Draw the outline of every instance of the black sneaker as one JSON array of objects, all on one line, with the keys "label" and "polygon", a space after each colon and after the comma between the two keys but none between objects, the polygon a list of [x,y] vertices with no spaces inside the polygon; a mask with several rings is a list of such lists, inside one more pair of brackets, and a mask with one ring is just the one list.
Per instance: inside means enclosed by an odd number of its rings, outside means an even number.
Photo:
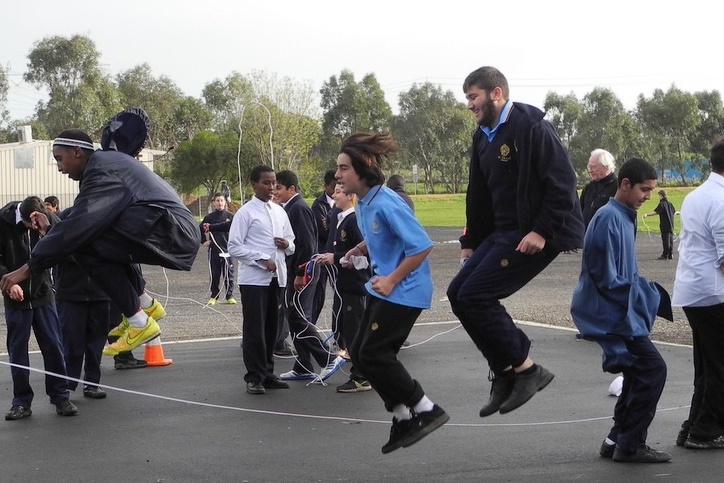
[{"label": "black sneaker", "polygon": [[613,461],[617,462],[638,463],[659,463],[668,461],[672,458],[669,453],[655,450],[646,445],[642,445],[633,452],[628,452],[617,446],[613,455]]},{"label": "black sneaker", "polygon": [[610,459],[613,458],[614,452],[615,452],[616,444],[609,444],[604,440],[601,446],[599,453],[601,457]]},{"label": "black sneaker", "polygon": [[414,444],[449,421],[449,415],[439,406],[435,404],[432,410],[419,413],[414,413],[411,422],[411,426],[402,439],[402,447],[408,447]]},{"label": "black sneaker", "polygon": [[532,374],[526,375],[516,374],[514,387],[510,397],[501,404],[500,409],[500,414],[508,413],[521,406],[533,397],[539,391],[546,387],[552,381],[555,375],[540,365],[537,365],[536,369]]},{"label": "black sneaker", "polygon": [[359,380],[350,378],[347,382],[341,385],[336,387],[336,392],[343,393],[352,393],[368,391],[372,389],[370,383],[366,380]]},{"label": "black sneaker", "polygon": [[390,432],[390,437],[388,441],[381,449],[383,454],[387,454],[399,448],[403,447],[403,439],[406,437],[412,426],[412,420],[398,420],[397,418],[393,418],[392,426]]},{"label": "black sneaker", "polygon": [[489,401],[479,412],[480,417],[485,417],[493,414],[499,410],[501,406],[511,395],[515,382],[515,375],[512,370],[500,376],[495,375],[488,378],[491,382],[491,388]]},{"label": "black sneaker", "polygon": [[56,414],[64,416],[73,416],[78,414],[78,409],[72,402],[68,400],[64,400],[56,404]]},{"label": "black sneaker", "polygon": [[88,385],[84,387],[83,392],[83,396],[88,398],[95,399],[99,399],[106,398],[107,394],[104,390],[97,386],[92,386]]},{"label": "black sneaker", "polygon": [[685,442],[684,446],[688,449],[724,449],[724,436],[721,435],[713,439],[706,440],[702,440],[688,436]]},{"label": "black sneaker", "polygon": [[123,359],[119,358],[115,359],[114,364],[114,368],[118,370],[132,369],[145,368],[149,364],[144,360],[140,360],[133,358],[125,358]]},{"label": "black sneaker", "polygon": [[266,389],[289,389],[290,387],[288,383],[282,380],[275,376],[266,379],[263,383],[263,387]]},{"label": "black sneaker", "polygon": [[5,420],[17,420],[32,416],[32,410],[28,407],[27,408],[21,405],[13,405],[9,411],[5,415]]},{"label": "black sneaker", "polygon": [[691,424],[690,424],[689,420],[685,420],[682,424],[679,432],[677,436],[676,443],[677,446],[685,446],[685,443],[689,435],[690,428]]}]

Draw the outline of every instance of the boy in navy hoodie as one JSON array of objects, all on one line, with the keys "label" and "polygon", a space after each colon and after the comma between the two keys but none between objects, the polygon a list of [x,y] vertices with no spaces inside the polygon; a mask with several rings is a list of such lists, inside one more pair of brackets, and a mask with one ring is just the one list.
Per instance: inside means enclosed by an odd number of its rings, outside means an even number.
[{"label": "boy in navy hoodie", "polygon": [[[332,196],[338,211],[335,218],[330,220],[329,238],[325,252],[317,257],[317,264],[331,266],[331,278],[334,287],[333,312],[333,319],[337,334],[338,347],[350,350],[359,330],[366,304],[367,294],[365,286],[371,275],[368,261],[365,257],[364,268],[357,269],[354,264],[343,258],[345,254],[358,244],[364,241],[358,226],[354,205],[354,195],[346,194],[338,184]],[[346,383],[337,387],[336,391],[342,393],[353,393],[371,390],[370,382],[366,380],[357,367],[353,366],[350,370],[350,378]]]}]

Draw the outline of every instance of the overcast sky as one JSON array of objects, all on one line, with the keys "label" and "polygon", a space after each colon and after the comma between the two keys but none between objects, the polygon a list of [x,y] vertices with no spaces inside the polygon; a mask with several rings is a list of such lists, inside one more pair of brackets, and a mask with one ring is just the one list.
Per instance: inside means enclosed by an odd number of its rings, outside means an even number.
[{"label": "overcast sky", "polygon": [[9,104],[12,119],[30,116],[43,94],[21,80],[33,44],[46,36],[83,34],[91,38],[101,54],[102,67],[112,76],[147,61],[156,76],[167,75],[188,95],[199,97],[205,84],[235,71],[244,74],[259,70],[310,83],[316,92],[329,77],[349,68],[359,81],[366,73],[374,73],[395,112],[399,92],[408,90],[413,83],[429,81],[454,92],[462,102],[461,82],[468,73],[481,65],[494,65],[510,80],[511,99],[542,106],[547,92],[574,93],[580,98],[596,86],[611,88],[629,109],[634,107],[638,94],[650,97],[655,88],[666,90],[673,84],[688,92],[717,90],[724,94],[724,65],[722,61],[722,17],[724,6],[716,1],[691,0],[676,3],[638,0],[597,2],[558,0],[536,1],[517,0],[499,1],[431,0],[427,2],[396,0],[296,0],[124,0],[119,2],[36,0],[29,2],[5,0],[0,3],[0,63],[11,68]]}]

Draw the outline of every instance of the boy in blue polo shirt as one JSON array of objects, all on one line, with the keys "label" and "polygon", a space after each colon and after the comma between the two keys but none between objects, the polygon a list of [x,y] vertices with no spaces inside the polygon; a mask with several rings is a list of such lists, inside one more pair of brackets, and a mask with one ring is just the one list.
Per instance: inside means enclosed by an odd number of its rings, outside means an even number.
[{"label": "boy in blue polo shirt", "polygon": [[394,154],[397,146],[389,133],[356,133],[343,142],[337,161],[336,177],[344,192],[358,195],[357,218],[364,240],[347,252],[342,263],[355,263],[355,258],[369,254],[374,275],[365,286],[370,295],[360,331],[352,344],[351,358],[383,400],[387,410],[393,413],[393,421],[389,440],[382,448],[382,454],[414,444],[449,420],[448,414],[426,396],[420,384],[413,379],[396,356],[422,310],[430,307],[432,294],[432,280],[427,256],[432,249],[432,242],[406,203],[392,190],[383,186],[382,160]]}]

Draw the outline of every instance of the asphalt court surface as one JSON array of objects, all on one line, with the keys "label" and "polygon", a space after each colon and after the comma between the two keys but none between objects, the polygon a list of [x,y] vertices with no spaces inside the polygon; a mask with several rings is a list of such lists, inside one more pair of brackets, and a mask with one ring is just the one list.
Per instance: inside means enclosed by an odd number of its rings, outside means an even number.
[{"label": "asphalt court surface", "polygon": [[[174,360],[170,366],[128,371],[112,370],[105,361],[102,383],[108,387],[108,399],[91,401],[76,393],[72,398],[81,412],[75,417],[58,417],[43,392],[42,374],[33,372],[30,379],[36,392],[32,417],[19,421],[0,421],[0,481],[390,481],[624,481],[662,479],[670,481],[721,481],[724,453],[686,450],[673,445],[681,422],[688,415],[692,375],[690,347],[658,345],[669,368],[667,384],[647,440],[652,447],[673,453],[673,462],[653,465],[620,464],[598,457],[598,449],[610,426],[615,398],[606,393],[613,376],[600,371],[600,349],[596,344],[576,339],[570,330],[539,326],[522,326],[533,342],[531,356],[557,375],[553,382],[524,406],[508,414],[480,418],[477,413],[488,396],[487,365],[458,323],[426,323],[416,325],[409,338],[413,345],[399,356],[433,401],[441,405],[452,416],[449,423],[414,446],[382,456],[380,449],[389,436],[390,419],[376,393],[337,394],[333,387],[346,381],[345,366],[325,386],[294,382],[291,389],[270,391],[263,396],[245,394],[243,378],[244,370],[238,338],[163,344],[165,356]],[[11,401],[12,389],[9,369],[0,370],[0,394],[5,402]],[[292,359],[277,359],[275,371],[283,372],[291,369]],[[39,354],[32,354],[31,366],[43,367]]]}]

